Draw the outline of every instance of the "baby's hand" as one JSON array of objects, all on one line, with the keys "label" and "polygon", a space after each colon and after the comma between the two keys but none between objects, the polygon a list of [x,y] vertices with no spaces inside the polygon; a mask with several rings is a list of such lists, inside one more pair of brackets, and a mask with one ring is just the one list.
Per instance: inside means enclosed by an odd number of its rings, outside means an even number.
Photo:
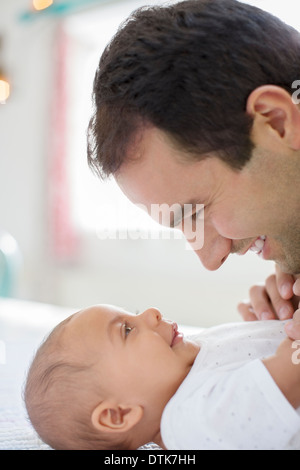
[{"label": "baby's hand", "polygon": [[298,341],[294,341],[289,338],[282,341],[276,352],[276,354],[262,361],[265,366],[282,392],[293,407],[297,410],[300,406],[300,362],[299,357],[300,355],[297,349],[299,348]]}]

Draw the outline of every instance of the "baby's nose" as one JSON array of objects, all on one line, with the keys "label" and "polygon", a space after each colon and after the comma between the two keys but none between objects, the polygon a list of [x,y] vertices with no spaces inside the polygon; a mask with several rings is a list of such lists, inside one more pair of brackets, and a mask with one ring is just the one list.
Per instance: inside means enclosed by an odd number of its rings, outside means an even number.
[{"label": "baby's nose", "polygon": [[149,325],[153,326],[157,326],[160,322],[162,320],[162,316],[159,310],[156,308],[151,307],[143,312],[141,315]]}]

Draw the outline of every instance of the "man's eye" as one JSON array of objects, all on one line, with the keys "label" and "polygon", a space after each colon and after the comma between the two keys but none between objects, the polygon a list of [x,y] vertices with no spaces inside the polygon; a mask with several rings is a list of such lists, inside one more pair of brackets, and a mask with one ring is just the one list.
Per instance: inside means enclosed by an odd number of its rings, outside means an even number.
[{"label": "man's eye", "polygon": [[192,216],[192,220],[196,220],[201,214],[203,210],[204,209],[202,209],[198,210],[199,211],[193,213]]}]

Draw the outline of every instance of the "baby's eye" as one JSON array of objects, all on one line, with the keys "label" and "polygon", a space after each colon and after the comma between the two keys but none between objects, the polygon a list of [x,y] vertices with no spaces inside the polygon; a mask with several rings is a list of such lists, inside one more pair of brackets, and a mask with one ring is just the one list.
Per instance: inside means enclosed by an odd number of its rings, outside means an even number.
[{"label": "baby's eye", "polygon": [[126,322],[123,326],[124,330],[124,333],[125,339],[131,331],[132,329]]}]

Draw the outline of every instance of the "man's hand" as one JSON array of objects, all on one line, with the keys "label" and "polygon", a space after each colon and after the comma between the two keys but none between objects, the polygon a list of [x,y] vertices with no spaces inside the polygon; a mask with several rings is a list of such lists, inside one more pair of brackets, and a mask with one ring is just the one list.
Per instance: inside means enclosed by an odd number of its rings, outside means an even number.
[{"label": "man's hand", "polygon": [[295,313],[292,321],[287,323],[285,326],[285,330],[287,334],[291,339],[295,340],[299,340],[300,338],[300,307]]},{"label": "man's hand", "polygon": [[[278,266],[276,266],[276,274],[269,276],[266,281],[265,285],[256,285],[251,288],[249,294],[250,300],[242,302],[238,305],[238,310],[245,321],[266,320],[277,319],[284,320],[291,319],[296,309],[300,309],[300,278],[297,279],[293,276],[282,272]],[[296,339],[300,339],[299,335]]]}]

